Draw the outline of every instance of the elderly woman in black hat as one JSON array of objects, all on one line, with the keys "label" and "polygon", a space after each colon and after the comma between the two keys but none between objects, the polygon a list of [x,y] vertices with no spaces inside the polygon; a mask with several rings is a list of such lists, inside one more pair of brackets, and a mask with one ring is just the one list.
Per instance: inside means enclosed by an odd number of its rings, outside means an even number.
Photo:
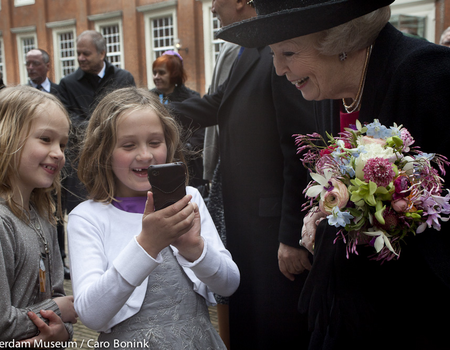
[{"label": "elderly woman in black hat", "polygon": [[[403,124],[415,139],[415,145],[446,156],[450,156],[450,87],[450,49],[406,36],[389,24],[391,0],[253,0],[258,14],[256,18],[233,24],[219,31],[218,37],[247,47],[271,46],[277,73],[284,76],[296,86],[306,99],[316,101],[316,115],[317,131],[336,134],[359,119],[363,123],[378,119],[383,125]],[[450,313],[450,227],[443,223],[441,231],[429,230],[407,239],[400,258],[383,263],[368,259],[373,250],[358,249],[359,255],[345,256],[345,242],[336,239],[337,229],[328,225],[326,219],[319,223],[316,230],[316,220],[311,220],[303,229],[302,245],[314,253],[313,266],[300,298],[299,310],[308,314],[312,334],[309,349],[449,349],[446,331],[450,322],[444,321]]]}]

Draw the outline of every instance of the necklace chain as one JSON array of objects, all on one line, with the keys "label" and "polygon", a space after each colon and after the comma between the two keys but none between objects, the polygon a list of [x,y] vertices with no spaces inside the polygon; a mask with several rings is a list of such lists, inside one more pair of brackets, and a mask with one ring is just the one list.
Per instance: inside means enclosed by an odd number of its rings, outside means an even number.
[{"label": "necklace chain", "polygon": [[39,217],[37,213],[34,209],[35,208],[31,207],[31,212],[32,210],[34,214],[38,221],[38,224],[36,225],[31,218],[31,216],[30,215],[29,221],[29,225],[36,233],[43,243],[44,245],[44,249],[46,254],[48,255],[49,253],[48,243],[44,236],[42,232],[42,225],[40,221]]},{"label": "necklace chain", "polygon": [[365,82],[368,66],[369,59],[372,51],[373,45],[372,45],[367,48],[365,61],[361,78],[357,94],[355,98],[352,103],[349,105],[345,104],[345,99],[342,99],[344,108],[347,113],[351,113],[359,109],[362,97],[362,93],[364,88]]},{"label": "necklace chain", "polygon": [[[41,264],[45,260],[49,261],[48,262],[48,275],[50,286],[52,286],[51,265],[51,258],[48,243],[43,233],[43,227],[40,221],[38,213],[36,212],[32,206],[31,205],[31,210],[34,214],[37,220],[38,224],[36,225],[31,218],[31,214],[29,217],[29,226],[33,229],[40,239],[44,245],[45,254],[41,254]],[[52,294],[53,294],[53,289],[51,290]]]}]

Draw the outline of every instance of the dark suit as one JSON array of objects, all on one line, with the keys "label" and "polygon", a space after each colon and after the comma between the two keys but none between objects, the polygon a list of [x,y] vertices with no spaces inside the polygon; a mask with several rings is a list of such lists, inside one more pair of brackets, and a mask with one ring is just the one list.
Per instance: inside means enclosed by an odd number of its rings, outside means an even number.
[{"label": "dark suit", "polygon": [[[53,82],[49,79],[48,80],[50,84],[50,91],[47,91],[43,90],[43,91],[48,92],[57,97],[60,99],[59,86],[59,85]],[[29,81],[28,85],[34,87]]]},{"label": "dark suit", "polygon": [[98,84],[94,84],[90,79],[90,75],[86,73],[79,68],[73,73],[60,80],[60,91],[64,102],[71,116],[73,124],[76,126],[88,121],[91,114],[94,109],[103,95],[113,90],[129,86],[135,86],[135,82],[133,76],[126,70],[120,69],[105,61],[105,75]]},{"label": "dark suit", "polygon": [[304,324],[296,311],[296,303],[306,274],[297,277],[296,282],[291,282],[280,273],[278,266],[277,253],[280,242],[299,248],[298,242],[302,225],[301,203],[305,201],[301,192],[306,184],[306,172],[297,157],[292,134],[313,131],[312,105],[304,100],[299,92],[286,79],[275,75],[269,47],[256,49],[245,49],[241,57],[235,63],[226,82],[213,94],[172,104],[183,123],[191,122],[186,116],[203,126],[219,125],[219,136],[224,211],[227,235],[227,247],[230,251],[241,272],[241,284],[237,291],[230,299],[230,340],[232,349],[297,349],[308,342]]},{"label": "dark suit", "polygon": [[59,85],[49,80],[51,88],[49,92],[57,97],[59,96]]},{"label": "dark suit", "polygon": [[[333,244],[337,230],[323,221],[317,229],[314,262],[300,300],[300,309],[310,314],[310,326],[314,329],[310,349],[448,349],[447,324],[444,320],[450,312],[450,226],[444,223],[440,232],[430,229],[418,235],[407,238],[401,252],[400,259],[382,264],[367,259],[375,250],[360,247],[359,256],[352,254],[348,260],[345,256],[345,245],[341,239]],[[422,151],[429,153],[434,152],[450,156],[449,118],[450,108],[450,49],[427,42],[407,37],[387,23],[375,42],[369,64],[359,118],[360,122],[372,122],[375,118],[388,127],[395,123],[404,125],[416,140],[414,146],[420,146]],[[339,129],[339,101],[323,101],[316,105],[318,130],[323,133],[327,131],[336,135]]]}]

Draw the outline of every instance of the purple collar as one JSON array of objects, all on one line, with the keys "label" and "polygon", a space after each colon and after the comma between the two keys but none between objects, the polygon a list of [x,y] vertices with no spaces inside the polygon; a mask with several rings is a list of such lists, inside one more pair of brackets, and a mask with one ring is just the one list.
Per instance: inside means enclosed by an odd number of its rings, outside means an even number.
[{"label": "purple collar", "polygon": [[114,201],[112,202],[113,206],[114,206],[119,209],[130,213],[138,213],[143,214],[144,212],[146,202],[147,198],[146,196],[142,196],[138,197],[118,197],[114,198],[119,202]]}]

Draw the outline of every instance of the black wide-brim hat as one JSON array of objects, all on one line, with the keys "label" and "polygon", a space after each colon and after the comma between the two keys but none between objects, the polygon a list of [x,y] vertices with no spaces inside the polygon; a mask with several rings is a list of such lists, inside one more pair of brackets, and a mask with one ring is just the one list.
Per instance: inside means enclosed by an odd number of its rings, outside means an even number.
[{"label": "black wide-brim hat", "polygon": [[216,38],[235,43],[248,48],[265,46],[297,37],[322,31],[337,26],[374,11],[379,8],[390,5],[395,0],[253,0],[257,12],[257,16],[246,20],[234,23],[225,27],[216,34]]}]

